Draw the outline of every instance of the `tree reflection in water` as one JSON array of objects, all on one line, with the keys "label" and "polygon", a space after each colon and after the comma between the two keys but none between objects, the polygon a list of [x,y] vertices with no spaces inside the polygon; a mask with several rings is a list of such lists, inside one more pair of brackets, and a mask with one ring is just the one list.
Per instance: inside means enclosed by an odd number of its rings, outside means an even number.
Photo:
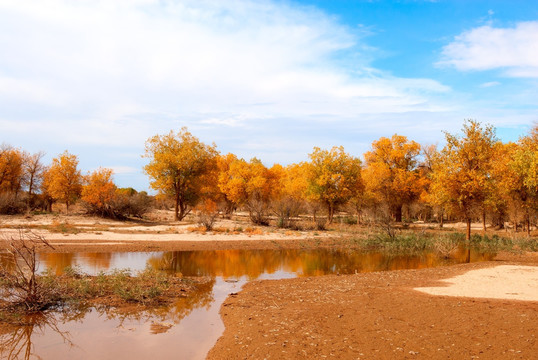
[{"label": "tree reflection in water", "polygon": [[[419,255],[396,256],[380,252],[364,252],[346,249],[319,249],[309,250],[293,249],[271,250],[226,250],[204,251],[188,251],[168,252],[153,256],[148,259],[148,265],[155,269],[179,273],[188,276],[220,276],[224,278],[239,278],[245,276],[250,280],[258,278],[263,274],[272,274],[278,271],[294,274],[298,276],[315,276],[331,274],[350,274],[358,272],[424,268],[463,262],[467,261],[467,251],[462,248],[455,252],[450,259],[443,258],[432,252],[425,252]],[[494,254],[485,254],[471,251],[471,261],[490,260]]]},{"label": "tree reflection in water", "polygon": [[[46,357],[51,350],[54,357],[77,358],[80,351],[102,351],[103,356],[111,351],[131,351],[133,358],[142,358],[160,353],[165,357],[164,352],[173,351],[180,340],[183,351],[197,349],[196,357],[206,356],[198,349],[213,346],[212,336],[219,338],[218,326],[211,327],[212,323],[218,322],[218,309],[228,293],[239,289],[224,281],[229,278],[255,279],[270,274],[274,278],[294,276],[312,276],[338,273],[342,274],[360,272],[432,267],[452,263],[465,262],[468,252],[464,249],[452,254],[452,258],[448,260],[431,253],[425,253],[415,256],[391,256],[383,253],[363,252],[346,249],[317,249],[243,250],[190,251],[143,254],[135,257],[136,261],[141,261],[152,268],[188,276],[208,276],[208,282],[198,284],[195,290],[180,297],[171,305],[141,310],[138,306],[115,308],[95,305],[85,308],[70,306],[56,312],[51,312],[26,319],[20,326],[8,326],[0,324],[0,358],[23,359]],[[89,254],[59,254],[43,256],[42,262],[60,274],[66,266],[80,266],[80,261],[90,264],[98,270],[110,270],[117,256],[130,253]],[[136,323],[151,334],[160,334],[157,348],[150,350],[139,348],[134,344],[131,329]],[[490,260],[494,255],[471,251],[471,261]],[[49,345],[62,342],[54,340],[58,335],[72,352],[64,346]],[[95,337],[102,341],[101,348],[94,348],[93,343]],[[65,329],[71,330],[79,338],[71,339]],[[0,255],[0,263],[7,260]],[[117,332],[110,337],[109,330]],[[114,341],[104,345],[111,337]],[[162,334],[172,328],[170,334]],[[78,341],[79,347],[72,343]]]},{"label": "tree reflection in water", "polygon": [[64,343],[70,347],[75,346],[70,339],[70,334],[59,329],[58,325],[61,321],[56,318],[57,314],[50,313],[39,313],[23,316],[23,324],[8,326],[8,330],[0,335],[0,355],[8,360],[21,359],[40,358],[33,350],[33,346],[32,337],[42,335],[46,332],[52,332],[60,336]]},{"label": "tree reflection in water", "polygon": [[[195,308],[208,308],[214,299],[212,291],[215,283],[215,278],[209,281],[198,285],[196,289],[185,296],[179,298],[171,305],[144,309],[142,312],[138,306],[115,308],[104,306],[72,306],[56,311],[50,311],[24,316],[18,319],[16,324],[4,325],[0,334],[0,358],[9,360],[22,359],[40,358],[39,349],[35,350],[34,345],[36,338],[43,337],[50,339],[59,336],[65,345],[70,349],[77,347],[71,338],[69,332],[62,330],[63,325],[70,323],[83,323],[89,313],[96,313],[100,321],[112,320],[117,323],[117,328],[123,328],[125,323],[137,322],[142,323],[169,324],[170,327],[178,324],[186,317],[190,315]],[[155,331],[153,327],[149,330],[155,334],[163,331]],[[58,341],[46,341],[50,343]],[[64,348],[64,352],[68,350]]]}]

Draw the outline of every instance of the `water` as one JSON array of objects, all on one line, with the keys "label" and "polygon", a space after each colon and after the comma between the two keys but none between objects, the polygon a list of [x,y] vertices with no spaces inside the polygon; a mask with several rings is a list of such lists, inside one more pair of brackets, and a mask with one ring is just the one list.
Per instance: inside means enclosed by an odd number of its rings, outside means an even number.
[{"label": "water", "polygon": [[[348,274],[361,272],[431,267],[453,263],[465,262],[467,254],[463,249],[450,260],[442,259],[430,253],[414,256],[388,256],[381,253],[362,253],[357,251],[321,249],[307,250],[288,249],[284,250],[227,250],[205,251],[97,253],[59,253],[41,254],[39,258],[41,269],[49,268],[60,274],[67,266],[76,267],[89,274],[96,274],[102,271],[129,268],[134,271],[149,267],[186,276],[209,276],[213,280],[186,298],[181,298],[171,306],[143,312],[119,313],[91,308],[86,312],[74,314],[51,313],[36,317],[32,326],[20,327],[0,335],[1,357],[10,359],[9,351],[19,352],[13,359],[39,358],[46,359],[145,359],[150,358],[203,359],[225,329],[219,315],[220,308],[229,293],[240,291],[243,284],[253,279],[279,279],[300,276],[316,276],[330,274]],[[471,253],[471,261],[491,260],[492,255]]]}]

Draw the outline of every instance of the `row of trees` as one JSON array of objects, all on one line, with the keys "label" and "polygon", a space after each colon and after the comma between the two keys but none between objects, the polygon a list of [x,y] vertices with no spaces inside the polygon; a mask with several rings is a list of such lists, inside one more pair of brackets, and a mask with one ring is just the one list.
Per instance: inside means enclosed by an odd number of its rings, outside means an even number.
[{"label": "row of trees", "polygon": [[[502,228],[506,220],[524,226],[529,233],[538,211],[538,125],[516,143],[503,143],[496,138],[494,128],[470,120],[465,122],[460,136],[446,133],[446,145],[439,150],[434,146],[423,146],[398,134],[374,141],[370,150],[364,154],[364,161],[345,152],[343,147],[328,149],[313,148],[308,161],[284,166],[277,164],[267,168],[259,159],[244,160],[233,154],[219,154],[215,144],[208,145],[201,142],[184,128],[177,132],[151,137],[146,143],[145,156],[150,161],[143,169],[150,179],[151,187],[162,196],[173,200],[176,220],[182,220],[195,208],[204,213],[220,213],[228,217],[239,208],[247,211],[253,223],[268,224],[270,217],[276,217],[279,226],[290,227],[300,214],[308,213],[320,224],[333,221],[336,211],[343,210],[355,212],[360,223],[363,219],[401,222],[409,219],[436,220],[442,223],[445,218],[464,220],[467,224],[467,234],[469,238],[471,221],[481,218],[485,227],[487,221]],[[43,153],[29,154],[8,146],[0,148],[0,212],[16,212],[8,204],[18,204],[13,199],[24,199],[26,208],[43,207],[49,210],[54,201],[63,201],[67,209],[77,199],[81,199],[88,211],[103,216],[140,216],[149,206],[149,197],[132,189],[118,189],[112,178],[112,170],[101,168],[83,176],[78,168],[78,158],[67,151],[55,158],[49,166],[42,165]]]},{"label": "row of trees", "polygon": [[310,161],[284,166],[276,164],[269,168],[256,158],[249,161],[237,158],[234,154],[220,155],[214,145],[203,144],[184,128],[178,132],[155,136],[147,141],[145,156],[151,160],[144,170],[150,176],[152,188],[175,199],[175,220],[182,220],[202,199],[214,201],[222,213],[230,215],[237,208],[246,209],[255,224],[267,224],[270,213],[277,217],[279,225],[286,226],[301,213],[309,212],[315,217],[324,207],[327,221],[332,223],[335,212],[345,206],[354,210],[360,222],[362,214],[369,213],[370,217],[390,219],[401,223],[405,210],[407,219],[413,216],[425,219],[437,218],[441,223],[445,217],[464,219],[467,224],[467,237],[470,237],[471,221],[482,216],[485,228],[487,216],[496,225],[502,227],[506,220],[512,220],[514,224],[523,223],[529,233],[538,208],[538,125],[516,143],[503,143],[496,138],[494,129],[490,126],[482,127],[480,123],[470,120],[465,122],[460,136],[446,133],[446,145],[440,151],[434,146],[423,146],[400,135],[373,141],[371,150],[364,154],[364,163],[358,158],[346,153],[343,147],[334,147],[329,150],[315,148],[309,156]]},{"label": "row of trees", "polygon": [[140,216],[148,209],[150,199],[145,192],[139,193],[132,188],[120,189],[114,184],[111,169],[100,168],[83,176],[78,166],[78,159],[76,155],[70,154],[66,151],[54,158],[48,166],[44,165],[42,161],[44,153],[40,152],[31,154],[4,144],[0,149],[0,213],[7,214],[13,214],[28,210],[39,208],[46,211],[52,211],[52,206],[54,202],[60,201],[65,203],[67,213],[71,204],[80,199],[88,212],[109,217]]}]

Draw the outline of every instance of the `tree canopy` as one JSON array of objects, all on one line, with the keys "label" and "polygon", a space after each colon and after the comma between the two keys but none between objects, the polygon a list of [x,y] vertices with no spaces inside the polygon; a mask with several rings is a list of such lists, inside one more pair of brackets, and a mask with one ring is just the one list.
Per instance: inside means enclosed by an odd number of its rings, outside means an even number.
[{"label": "tree canopy", "polygon": [[208,146],[195,137],[184,127],[178,132],[171,131],[169,134],[153,136],[146,141],[145,157],[150,159],[150,163],[144,167],[144,171],[151,179],[150,184],[153,189],[173,197],[175,204],[175,220],[182,220],[190,211],[202,194],[201,190],[204,184],[204,177],[209,175],[211,169],[215,166],[218,153],[215,145]]}]

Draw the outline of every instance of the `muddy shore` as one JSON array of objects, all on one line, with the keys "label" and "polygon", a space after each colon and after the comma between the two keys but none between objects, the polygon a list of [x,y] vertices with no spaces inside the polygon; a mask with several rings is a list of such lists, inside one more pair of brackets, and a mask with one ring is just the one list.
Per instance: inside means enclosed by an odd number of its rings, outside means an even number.
[{"label": "muddy shore", "polygon": [[291,359],[317,358],[354,359],[537,359],[538,349],[536,326],[538,322],[538,301],[501,300],[429,295],[414,289],[418,287],[447,286],[441,280],[460,275],[475,269],[483,269],[501,264],[513,264],[538,265],[538,256],[532,253],[524,255],[502,254],[495,261],[426,269],[365,273],[353,275],[300,278],[272,281],[255,281],[247,284],[238,295],[228,297],[220,310],[226,329],[223,335],[208,355],[208,359],[282,358]]}]

